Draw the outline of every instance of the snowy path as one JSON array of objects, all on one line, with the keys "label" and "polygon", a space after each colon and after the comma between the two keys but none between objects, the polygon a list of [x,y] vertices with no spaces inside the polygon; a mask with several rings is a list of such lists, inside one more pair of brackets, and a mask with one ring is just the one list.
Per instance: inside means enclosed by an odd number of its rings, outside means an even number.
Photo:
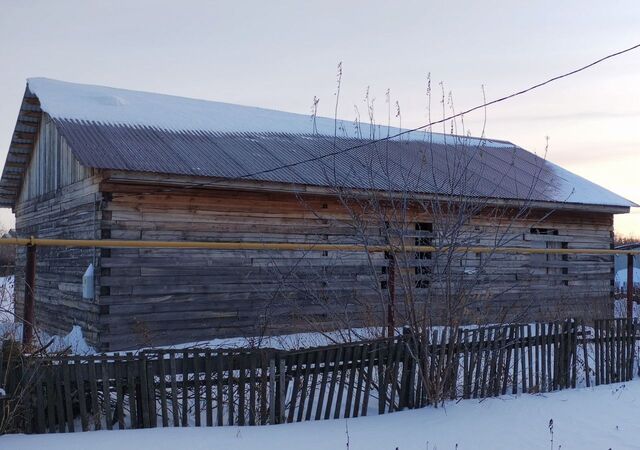
[{"label": "snowy path", "polygon": [[[481,402],[471,400],[448,404],[446,409],[426,409],[348,420],[350,450],[439,449],[463,450],[474,449],[551,449],[549,419],[554,421],[554,449],[640,449],[640,381],[588,389],[569,390],[545,395],[523,395],[516,398],[508,396]],[[252,449],[268,450],[307,449],[346,449],[345,420],[259,427],[196,428],[90,432],[61,435],[12,435],[0,437],[0,449],[97,450],[130,449],[143,450]]]}]

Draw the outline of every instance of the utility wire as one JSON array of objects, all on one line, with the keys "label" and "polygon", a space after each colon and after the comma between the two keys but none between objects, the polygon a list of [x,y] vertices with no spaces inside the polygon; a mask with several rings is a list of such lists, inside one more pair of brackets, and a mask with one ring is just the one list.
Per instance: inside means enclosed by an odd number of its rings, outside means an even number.
[{"label": "utility wire", "polygon": [[[605,61],[640,48],[640,43],[600,58],[588,64],[560,75],[555,76],[544,81],[508,95],[492,100],[466,110],[414,128],[403,130],[395,134],[380,138],[367,141],[363,143],[340,149],[321,155],[298,161],[259,171],[247,173],[234,177],[225,177],[224,180],[228,180],[252,178],[261,175],[301,165],[346,153],[350,151],[369,146],[380,142],[384,142],[414,132],[426,129],[434,125],[438,125],[473,112],[527,93],[559,80],[576,74],[586,70]],[[214,187],[223,180],[218,180],[192,184],[184,186],[162,189],[158,191],[143,193],[137,193],[137,195],[152,194],[163,192],[173,192],[179,190],[201,188]]]},{"label": "utility wire", "polygon": [[522,90],[516,92],[482,104],[460,112],[415,128],[403,130],[395,134],[338,150],[322,155],[291,163],[272,168],[245,174],[235,178],[249,178],[308,163],[313,162],[326,158],[339,155],[347,152],[374,144],[387,141],[414,132],[423,130],[432,126],[437,125],[487,107],[513,98],[524,94],[564,78],[577,74],[605,61],[640,48],[640,43],[635,45],[603,57],[579,68],[551,78]]}]

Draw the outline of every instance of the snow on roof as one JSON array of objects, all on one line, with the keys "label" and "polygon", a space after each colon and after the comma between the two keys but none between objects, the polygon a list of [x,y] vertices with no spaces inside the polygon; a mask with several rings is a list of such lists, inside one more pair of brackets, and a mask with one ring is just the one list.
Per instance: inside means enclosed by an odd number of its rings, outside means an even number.
[{"label": "snow on roof", "polygon": [[545,165],[554,172],[558,179],[556,195],[559,200],[572,203],[589,204],[616,205],[634,207],[638,205],[601,186],[571,172],[549,161],[545,161]]},{"label": "snow on roof", "polygon": [[[324,186],[329,182],[351,188],[412,190],[416,192],[620,207],[631,207],[635,204],[595,184],[506,141],[419,132],[412,132],[380,145],[371,144],[371,139],[396,134],[400,129],[350,122],[259,108],[98,86],[78,84],[41,78],[28,79],[27,96],[37,96],[42,111],[51,117],[80,163],[94,168],[227,178],[245,178],[266,181]],[[19,188],[14,177],[20,170],[5,166],[0,186],[1,204],[12,206]],[[461,168],[465,167],[464,184],[450,175]],[[328,164],[336,178],[328,181],[326,176]],[[334,156],[335,150],[352,149]],[[419,173],[427,167],[429,174]]]},{"label": "snow on roof", "polygon": [[[358,124],[358,130],[353,122],[322,117],[307,115],[233,104],[100,86],[73,83],[43,78],[30,78],[27,87],[40,101],[42,110],[47,112],[53,118],[96,122],[105,124],[146,126],[171,131],[189,131],[230,132],[313,134],[332,136],[337,132],[337,136],[354,138],[361,137],[367,139],[384,137],[398,133],[401,129],[379,125],[371,126],[366,123]],[[430,139],[435,143],[452,142],[455,136],[417,131],[403,135],[402,140],[424,141]],[[508,142],[467,137],[461,138],[493,146],[514,147]]]}]

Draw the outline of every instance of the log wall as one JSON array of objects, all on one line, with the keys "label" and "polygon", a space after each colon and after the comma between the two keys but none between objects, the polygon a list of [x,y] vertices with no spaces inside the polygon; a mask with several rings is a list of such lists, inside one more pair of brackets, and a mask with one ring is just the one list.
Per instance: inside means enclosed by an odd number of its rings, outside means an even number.
[{"label": "log wall", "polygon": [[[337,320],[334,314],[359,311],[366,315],[375,311],[361,311],[361,301],[376,302],[376,281],[374,277],[384,263],[382,255],[374,256],[373,265],[367,265],[359,253],[327,252],[286,252],[153,249],[113,249],[102,255],[102,287],[101,304],[110,311],[104,318],[104,340],[111,348],[129,345],[132,339],[143,345],[216,337],[249,336],[310,330],[310,320],[314,326],[325,327]],[[138,195],[122,192],[127,188],[111,186],[113,193],[103,212],[103,236],[119,239],[221,241],[323,242],[338,243],[354,242],[351,227],[316,216],[315,209],[325,215],[338,216],[338,204],[334,201],[312,199],[304,206],[290,195],[212,191],[205,195]],[[358,314],[342,314],[351,318]]]},{"label": "log wall", "polygon": [[[36,282],[36,326],[50,334],[65,335],[72,329],[73,325],[79,325],[88,341],[95,344],[98,340],[98,300],[83,300],[82,295],[82,276],[90,263],[99,267],[99,255],[94,248],[75,248],[39,247],[37,251]],[[20,203],[16,208],[16,230],[19,236],[24,237],[32,236],[46,238],[94,239],[99,237],[99,204],[101,196],[98,191],[98,181],[96,177],[91,177],[81,181],[74,183],[48,195]],[[24,271],[26,255],[26,247],[18,247],[16,257],[16,313],[22,316],[24,295]]]},{"label": "log wall", "polygon": [[[278,252],[153,249],[113,249],[103,252],[101,261],[102,344],[112,349],[223,337],[286,333],[379,323],[385,312],[388,264],[383,254],[373,255],[370,260],[363,252]],[[316,196],[298,197],[292,194],[216,190],[150,194],[155,188],[105,183],[102,188],[110,200],[102,204],[102,236],[120,239],[226,241],[318,242],[345,243],[360,242],[365,234],[370,244],[385,243],[377,226],[361,234],[337,199]],[[486,270],[475,285],[473,299],[464,306],[465,320],[477,322],[509,320],[547,320],[565,316],[584,317],[611,315],[612,256],[566,255],[494,255],[489,263],[481,262],[482,255],[470,254],[463,257],[457,270],[462,278],[474,278],[473,266]],[[542,222],[536,214],[509,224],[509,246],[553,248],[610,248],[612,243],[612,215],[580,212],[556,212]],[[477,240],[477,245],[493,245],[495,237],[494,222],[478,216],[468,227],[485,235]],[[435,286],[421,286],[423,303],[432,295]],[[443,316],[445,307],[434,307],[434,315]],[[400,298],[398,323],[402,320],[402,302]],[[397,286],[398,296],[402,298],[402,286]]]}]

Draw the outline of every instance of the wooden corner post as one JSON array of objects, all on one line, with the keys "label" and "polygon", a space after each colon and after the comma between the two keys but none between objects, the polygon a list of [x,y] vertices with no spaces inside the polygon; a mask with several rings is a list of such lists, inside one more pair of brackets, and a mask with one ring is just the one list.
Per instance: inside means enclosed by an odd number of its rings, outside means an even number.
[{"label": "wooden corner post", "polygon": [[22,343],[27,345],[31,342],[33,338],[35,319],[35,289],[36,267],[36,245],[32,244],[28,244],[27,246],[25,278],[24,301],[23,332],[22,337]]}]

